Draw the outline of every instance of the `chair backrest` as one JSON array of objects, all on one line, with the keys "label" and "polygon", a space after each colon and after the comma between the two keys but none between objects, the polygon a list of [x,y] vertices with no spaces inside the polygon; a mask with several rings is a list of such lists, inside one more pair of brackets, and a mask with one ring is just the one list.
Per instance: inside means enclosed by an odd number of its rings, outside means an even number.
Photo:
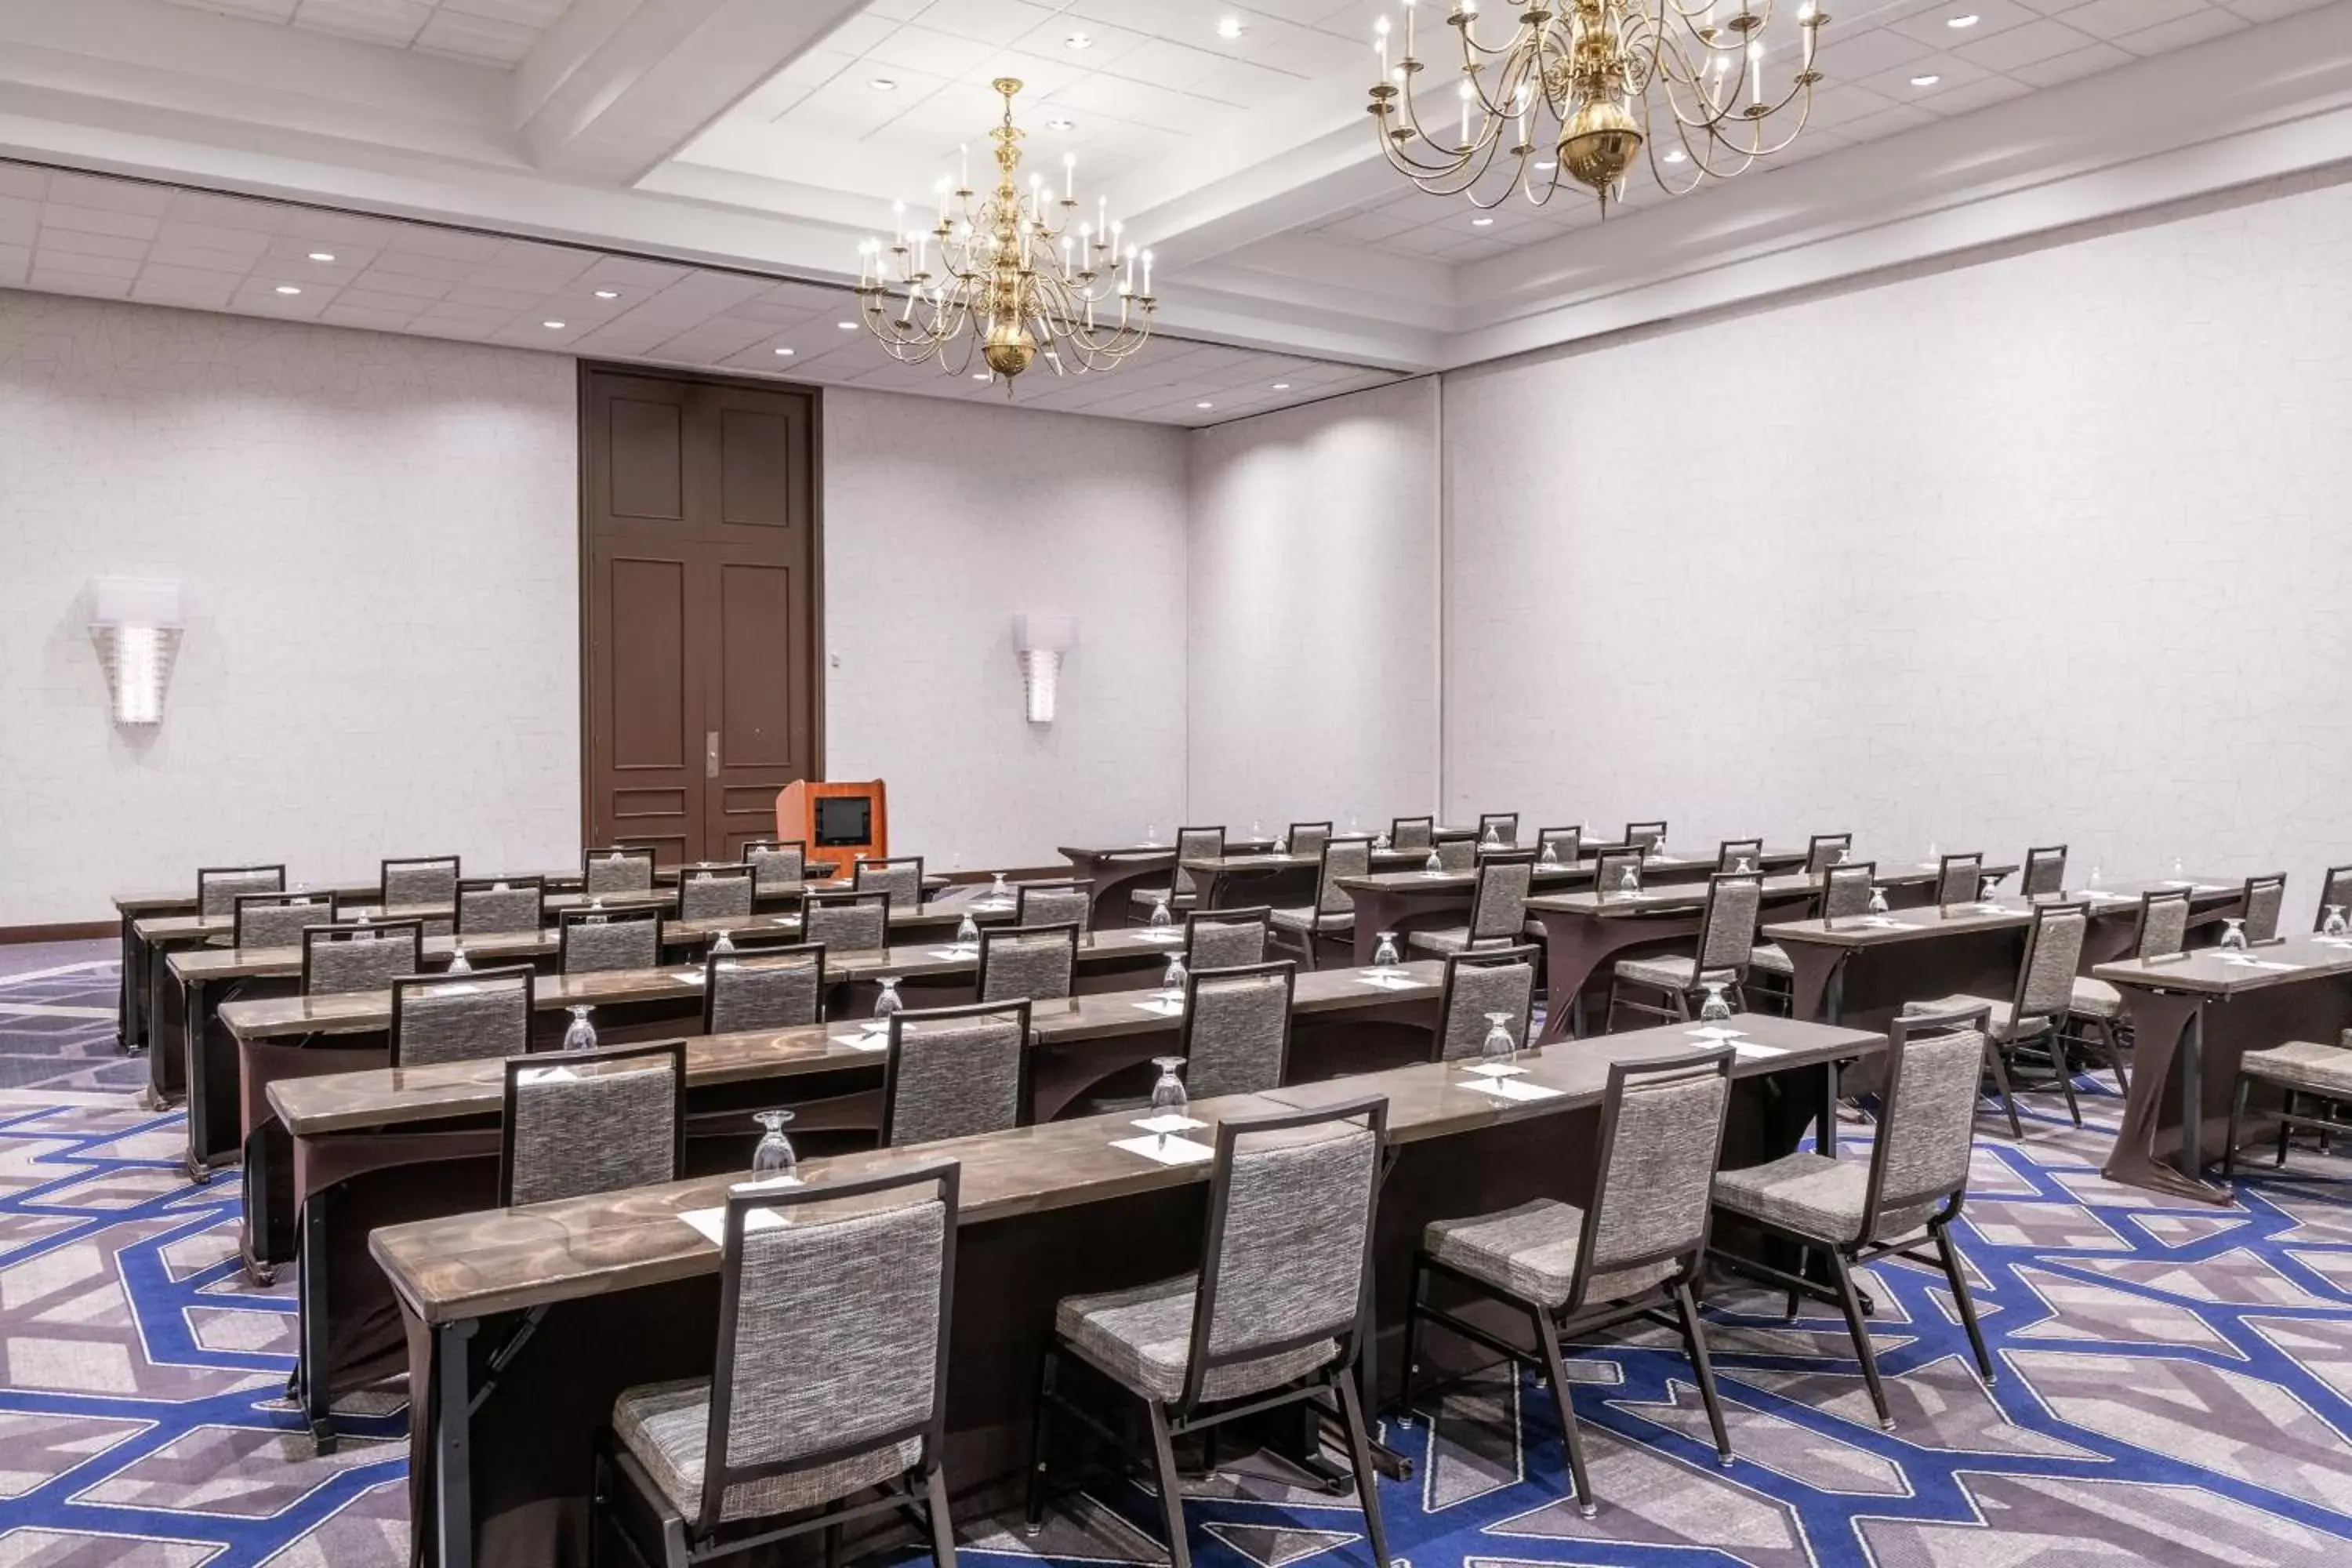
[{"label": "chair backrest", "polygon": [[1522,935],[1527,918],[1526,907],[1536,863],[1536,851],[1490,851],[1480,858],[1468,928],[1468,940],[1475,942],[1499,939],[1514,942]]},{"label": "chair backrest", "polygon": [[1188,971],[1181,1052],[1186,1058],[1185,1080],[1189,1096],[1199,1098],[1268,1091],[1282,1085],[1286,1066],[1296,965],[1286,960],[1249,965]]},{"label": "chair backrest", "polygon": [[2141,897],[2135,956],[2142,962],[2183,954],[2192,910],[2192,894],[2189,889],[2166,889],[2146,891]]},{"label": "chair backrest", "polygon": [[562,911],[559,940],[559,970],[566,974],[607,971],[651,969],[658,965],[661,914],[656,907],[623,910],[572,910]]},{"label": "chair backrest", "polygon": [[1188,911],[1184,923],[1184,954],[1188,970],[1241,967],[1263,962],[1272,912],[1270,905],[1246,908]]},{"label": "chair backrest", "polygon": [[545,926],[543,877],[533,875],[501,879],[460,879],[455,889],[456,932],[460,936],[541,931]]},{"label": "chair backrest", "polygon": [[879,952],[887,947],[890,900],[887,892],[811,892],[803,895],[801,940],[823,945],[832,952]]},{"label": "chair backrest", "polygon": [[678,917],[683,922],[730,920],[748,921],[751,916],[755,896],[754,871],[749,865],[721,868],[701,868],[682,874],[679,889]]},{"label": "chair backrest", "polygon": [[1761,873],[1763,869],[1762,859],[1763,839],[1756,838],[1724,840],[1719,845],[1717,869],[1720,872],[1747,873]]},{"label": "chair backrest", "polygon": [[380,864],[379,900],[386,910],[397,907],[447,907],[453,904],[461,874],[461,861],[458,856],[383,858]]},{"label": "chair backrest", "polygon": [[1760,914],[1762,879],[1759,874],[1713,873],[1703,913],[1697,966],[1700,975],[1727,970],[1744,976],[1751,961]]},{"label": "chair backrest", "polygon": [[824,990],[824,947],[820,943],[805,942],[728,953],[709,952],[705,962],[703,1031],[706,1035],[802,1026],[822,1022]]},{"label": "chair backrest", "polygon": [[888,895],[892,910],[909,911],[919,909],[923,900],[924,859],[920,856],[860,860],[856,866],[854,889],[860,892],[883,891]]},{"label": "chair backrest", "polygon": [[1486,842],[1490,830],[1501,847],[1516,847],[1519,817],[1517,812],[1503,813],[1482,813],[1478,818],[1476,838],[1479,845]]},{"label": "chair backrest", "polygon": [[389,1060],[396,1068],[434,1063],[522,1056],[530,1050],[536,972],[529,964],[479,969],[467,973],[406,976],[393,980]]},{"label": "chair backrest", "polygon": [[2022,868],[2021,891],[2027,898],[2058,895],[2063,891],[2068,851],[2066,845],[2029,847]]},{"label": "chair backrest", "polygon": [[1528,1046],[1538,951],[1532,943],[1452,954],[1446,958],[1441,987],[1439,1026],[1433,1040],[1433,1060],[1446,1061],[1478,1056],[1488,1030],[1487,1015],[1504,1013],[1516,1046]]},{"label": "chair backrest", "polygon": [[424,929],[422,921],[406,921],[365,924],[312,925],[302,931],[302,994],[315,995],[388,989],[394,979],[416,973],[420,969]]},{"label": "chair backrest", "polygon": [[232,942],[238,949],[297,946],[306,927],[335,923],[333,900],[328,894],[272,892],[238,895],[234,902]]},{"label": "chair backrest", "polygon": [[1191,895],[1197,891],[1196,879],[1183,867],[1182,861],[1222,858],[1226,853],[1226,828],[1222,825],[1211,826],[1179,826],[1176,842],[1176,861],[1171,887],[1177,895]]},{"label": "chair backrest", "polygon": [[980,934],[978,960],[978,995],[982,1004],[1065,999],[1071,995],[1079,927],[1067,923],[1050,926],[985,929]]},{"label": "chair backrest", "polygon": [[1447,871],[1465,871],[1473,869],[1476,862],[1476,838],[1473,836],[1454,834],[1438,837],[1433,846],[1439,858],[1441,868]]},{"label": "chair backrest", "polygon": [[1333,837],[1333,823],[1327,821],[1290,824],[1286,837],[1289,854],[1304,857],[1320,856],[1324,846]]},{"label": "chair backrest", "polygon": [[1271,1381],[1242,1365],[1328,1340],[1338,1340],[1343,1363],[1353,1358],[1387,1119],[1385,1097],[1366,1096],[1315,1110],[1228,1119],[1219,1124],[1182,1405],[1255,1392]]},{"label": "chair backrest", "polygon": [[756,894],[782,894],[796,889],[806,878],[806,846],[803,840],[757,839],[747,842],[741,850],[743,862],[752,868]]},{"label": "chair backrest", "polygon": [[1015,887],[1014,923],[1019,926],[1074,925],[1083,936],[1089,930],[1092,909],[1091,882],[1078,880],[1027,882]]},{"label": "chair backrest", "polygon": [[1024,1123],[1028,1114],[1030,1005],[1025,1001],[898,1012],[889,1016],[881,1139],[883,1146],[899,1146],[1007,1130]]},{"label": "chair backrest", "polygon": [[198,915],[208,918],[233,915],[236,899],[247,894],[285,891],[285,866],[278,865],[202,868],[197,871]]},{"label": "chair backrest", "polygon": [[1583,829],[1580,825],[1538,828],[1536,846],[1539,865],[1543,852],[1548,848],[1551,849],[1558,863],[1563,866],[1572,866],[1582,857]]},{"label": "chair backrest", "polygon": [[1941,855],[1938,866],[1937,904],[1946,908],[1976,901],[1980,897],[1983,858],[1980,852]]},{"label": "chair backrest", "polygon": [[730,1194],[724,1220],[718,1337],[694,1535],[706,1540],[723,1523],[764,1513],[762,1484],[921,1441],[918,1470],[936,1464],[943,1436],[960,1172],[955,1161],[940,1160],[856,1178]]},{"label": "chair backrest", "polygon": [[506,1061],[499,1187],[499,1204],[513,1206],[676,1181],[682,1163],[685,1120],[685,1042],[671,1040],[516,1058]]},{"label": "chair backrest", "polygon": [[1829,866],[1822,874],[1823,888],[1822,902],[1822,916],[1827,921],[1858,918],[1867,913],[1874,883],[1875,862],[1849,862]]},{"label": "chair backrest", "polygon": [[1402,850],[1414,849],[1424,850],[1433,847],[1435,821],[1434,816],[1393,817],[1390,832],[1390,842],[1392,848]]},{"label": "chair backrest", "polygon": [[2352,866],[2329,867],[2326,874],[2318,904],[2315,910],[2313,929],[2315,932],[2323,929],[2328,909],[2332,906],[2344,907],[2347,920],[2352,920]]},{"label": "chair backrest", "polygon": [[1645,850],[1653,848],[1665,837],[1668,823],[1663,819],[1652,822],[1635,822],[1627,824],[1623,837],[1627,845]]},{"label": "chair backrest", "polygon": [[1860,1244],[1906,1234],[1965,1193],[1970,1169],[1976,1105],[1982,1079],[1989,1009],[1981,1005],[1941,1015],[1896,1018],[1891,1026],[1876,1142],[1873,1151]]},{"label": "chair backrest", "polygon": [[2249,877],[2244,885],[2242,905],[2244,934],[2250,942],[2268,942],[2279,937],[2286,879],[2284,873]]},{"label": "chair backrest", "polygon": [[1805,869],[1809,874],[1821,875],[1832,867],[1850,859],[1853,838],[1852,832],[1810,836]]},{"label": "chair backrest", "polygon": [[1713,1180],[1729,1100],[1734,1047],[1727,1045],[1663,1061],[1612,1063],[1602,1109],[1599,1159],[1591,1199],[1587,1205],[1567,1310],[1573,1310],[1588,1301],[1631,1299],[1675,1277],[1695,1274],[1706,1244]]},{"label": "chair backrest", "polygon": [[1633,872],[1636,891],[1639,888],[1643,852],[1639,847],[1601,849],[1595,857],[1595,892],[1604,896],[1612,896],[1626,892],[1625,875],[1628,870]]},{"label": "chair backrest", "polygon": [[583,858],[583,891],[591,896],[649,891],[654,886],[656,850],[650,846],[622,846],[586,849]]},{"label": "chair backrest", "polygon": [[2072,1005],[2074,984],[2088,928],[2089,905],[2081,902],[2040,904],[2035,907],[2021,968],[2012,1016],[2019,1025],[2030,1017],[2061,1020]]},{"label": "chair backrest", "polygon": [[1353,896],[1337,884],[1339,878],[1366,876],[1370,870],[1370,841],[1362,838],[1328,838],[1320,847],[1321,861],[1318,882],[1317,913],[1324,915],[1353,913]]}]

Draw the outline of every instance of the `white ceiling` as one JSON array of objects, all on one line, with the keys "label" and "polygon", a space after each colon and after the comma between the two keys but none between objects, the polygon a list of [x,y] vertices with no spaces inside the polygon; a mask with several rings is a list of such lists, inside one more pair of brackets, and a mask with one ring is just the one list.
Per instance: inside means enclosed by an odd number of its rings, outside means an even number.
[{"label": "white ceiling", "polygon": [[[854,295],[835,288],[483,234],[21,165],[0,164],[0,286],[622,360],[957,398],[1008,400],[1004,384],[893,362],[865,331],[841,329],[856,318]],[[1043,366],[1019,379],[1009,400],[1026,406],[1198,427],[1394,380],[1395,373],[1175,339],[1116,370],[1055,378]]]},{"label": "white ceiling", "polygon": [[524,58],[547,27],[567,12],[572,0],[173,0],[176,4],[205,11],[289,26],[369,42],[509,68]]}]

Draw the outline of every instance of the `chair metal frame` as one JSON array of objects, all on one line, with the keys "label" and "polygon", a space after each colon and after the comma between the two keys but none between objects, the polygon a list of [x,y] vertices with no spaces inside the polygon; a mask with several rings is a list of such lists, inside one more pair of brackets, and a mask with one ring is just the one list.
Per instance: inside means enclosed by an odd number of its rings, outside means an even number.
[{"label": "chair metal frame", "polygon": [[[1730,973],[1727,999],[1738,1012],[1747,1010],[1746,987],[1758,931],[1760,927],[1764,877],[1760,872],[1731,873],[1718,871],[1711,874],[1699,921],[1691,984],[1679,989],[1669,989],[1648,981],[1623,979],[1612,968],[1603,1033],[1614,1033],[1620,1006],[1668,1022],[1691,1020],[1691,999],[1704,993],[1708,975]],[[1753,882],[1758,888],[1758,924],[1741,948],[1741,957],[1736,964],[1710,966],[1704,962],[1719,896],[1726,883]],[[1673,1004],[1667,1008],[1619,996],[1621,984],[1657,991]]]}]

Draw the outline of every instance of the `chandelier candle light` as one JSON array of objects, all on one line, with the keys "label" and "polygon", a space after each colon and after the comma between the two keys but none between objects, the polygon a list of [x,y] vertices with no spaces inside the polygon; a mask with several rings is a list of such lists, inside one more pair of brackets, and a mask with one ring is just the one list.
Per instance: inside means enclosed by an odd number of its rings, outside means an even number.
[{"label": "chandelier candle light", "polygon": [[1417,0],[1404,0],[1402,55],[1386,16],[1375,26],[1381,73],[1369,105],[1387,160],[1424,191],[1447,196],[1467,193],[1474,205],[1491,209],[1517,190],[1540,207],[1569,180],[1597,194],[1605,212],[1646,145],[1653,178],[1670,195],[1684,195],[1707,178],[1730,178],[1793,143],[1810,118],[1820,30],[1829,18],[1814,0],[1802,0],[1793,12],[1794,69],[1782,90],[1767,95],[1773,47],[1775,9],[1788,14],[1787,0],[1527,0],[1509,41],[1489,49],[1474,37],[1478,0],[1454,0],[1443,24],[1458,31],[1463,60],[1456,91],[1424,118],[1415,101],[1415,78],[1427,64],[1415,55]]},{"label": "chandelier candle light", "polygon": [[928,229],[906,227],[904,204],[897,204],[900,225],[891,239],[869,238],[860,247],[860,315],[891,356],[912,365],[937,361],[949,374],[965,374],[976,351],[987,368],[978,374],[1011,384],[1041,355],[1056,374],[1109,369],[1145,345],[1156,303],[1151,289],[1152,254],[1125,240],[1123,225],[1109,218],[1107,200],[1098,198],[1092,219],[1073,223],[1082,206],[1075,192],[1075,154],[1064,155],[1062,195],[1053,197],[1044,175],[1032,172],[1025,193],[1017,178],[1024,132],[1013,123],[1013,100],[1024,84],[1007,77],[991,84],[1004,99],[1003,121],[992,133],[999,174],[993,195],[975,205],[966,147],[961,177],[940,180],[938,222]]}]

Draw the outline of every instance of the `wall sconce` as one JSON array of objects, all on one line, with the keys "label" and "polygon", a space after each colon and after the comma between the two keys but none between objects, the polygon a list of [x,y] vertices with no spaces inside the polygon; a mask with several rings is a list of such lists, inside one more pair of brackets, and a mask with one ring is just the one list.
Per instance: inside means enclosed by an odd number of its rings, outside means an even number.
[{"label": "wall sconce", "polygon": [[90,629],[111,694],[113,720],[121,725],[151,726],[161,723],[163,699],[184,627],[180,584],[176,581],[127,578],[96,578],[89,584]]},{"label": "wall sconce", "polygon": [[1055,721],[1059,667],[1064,654],[1076,645],[1077,632],[1075,616],[1021,615],[1014,618],[1014,641],[1023,673],[1026,719],[1032,724],[1049,724]]}]

